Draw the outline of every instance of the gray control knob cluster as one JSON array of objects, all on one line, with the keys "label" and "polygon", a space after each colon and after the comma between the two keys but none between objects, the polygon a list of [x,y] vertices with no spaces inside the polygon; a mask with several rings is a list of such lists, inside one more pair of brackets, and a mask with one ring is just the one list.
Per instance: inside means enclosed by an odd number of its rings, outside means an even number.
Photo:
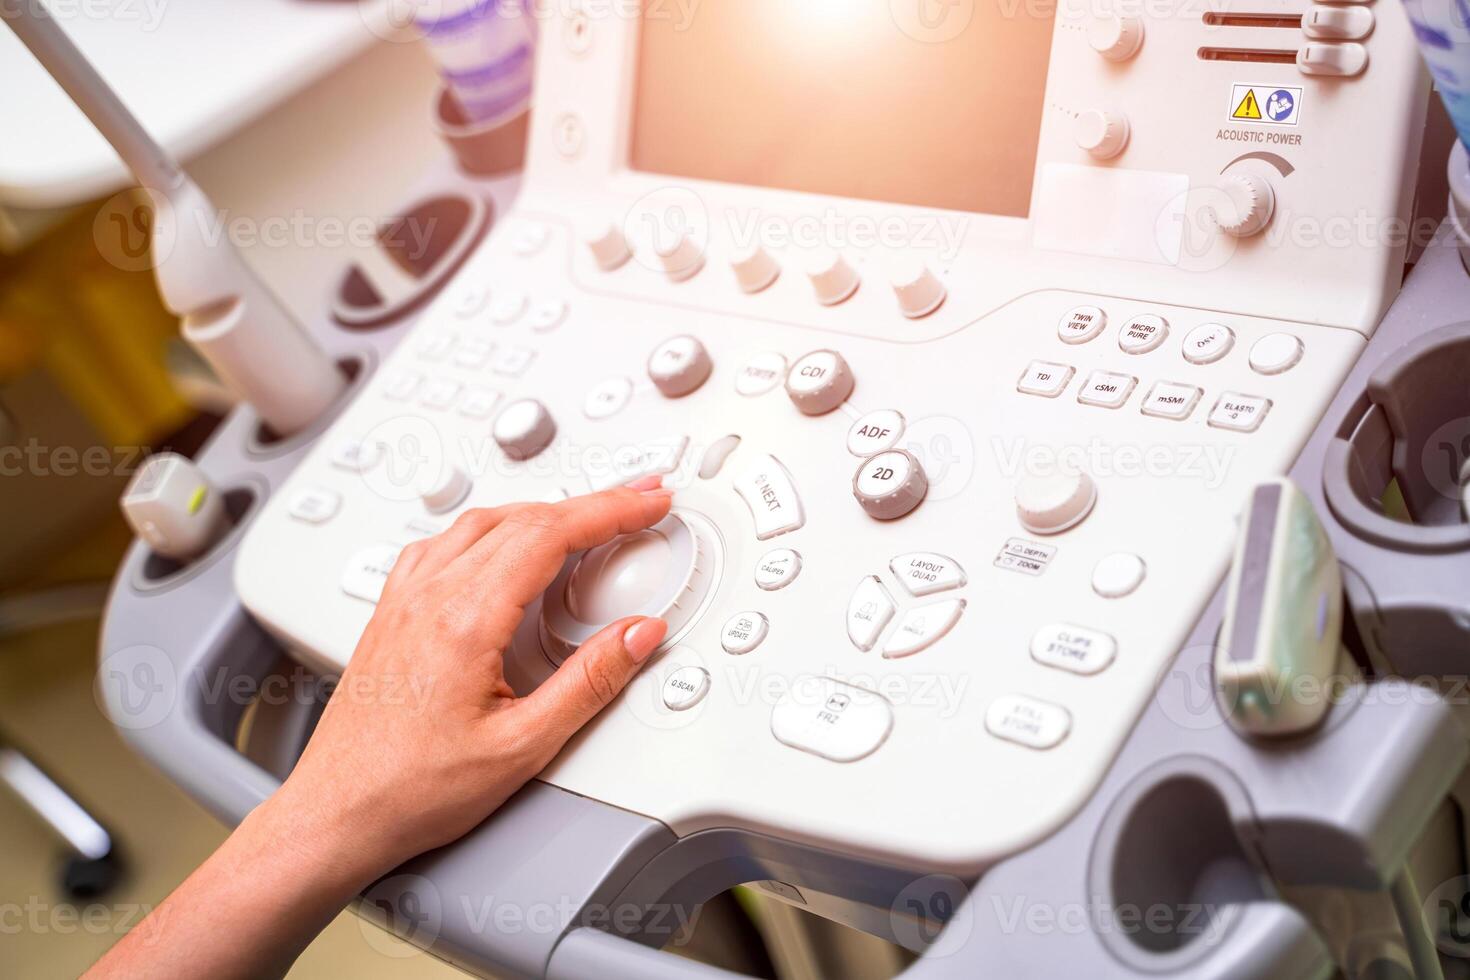
[{"label": "gray control knob cluster", "polygon": [[863,461],[854,477],[853,494],[868,515],[879,520],[893,520],[907,515],[921,504],[928,492],[928,480],[922,466],[916,457],[907,451],[894,449],[882,452]]}]

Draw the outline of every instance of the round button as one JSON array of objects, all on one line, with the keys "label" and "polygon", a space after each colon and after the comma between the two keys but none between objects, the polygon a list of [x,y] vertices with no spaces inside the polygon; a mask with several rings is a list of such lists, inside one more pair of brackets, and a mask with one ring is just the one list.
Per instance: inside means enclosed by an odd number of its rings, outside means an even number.
[{"label": "round button", "polygon": [[624,265],[632,256],[632,249],[621,227],[614,223],[608,222],[593,227],[582,236],[598,267],[603,271],[612,271]]},{"label": "round button", "polygon": [[1139,556],[1129,553],[1116,553],[1106,557],[1097,563],[1093,571],[1092,584],[1095,593],[1105,598],[1121,598],[1134,592],[1144,580],[1146,573],[1146,565]]},{"label": "round button", "polygon": [[721,642],[724,650],[733,655],[744,655],[754,650],[766,637],[769,627],[768,620],[761,612],[747,611],[736,614],[726,621],[721,633]]},{"label": "round button", "polygon": [[592,43],[592,33],[590,17],[584,10],[573,10],[564,22],[563,31],[564,41],[568,50],[577,55],[585,54],[590,48]]},{"label": "round button", "polygon": [[1025,476],[1016,488],[1017,513],[1021,524],[1028,530],[1041,535],[1057,534],[1078,524],[1090,514],[1097,500],[1097,488],[1091,476],[1083,472]]},{"label": "round button", "polygon": [[665,706],[671,710],[678,711],[688,710],[700,702],[708,693],[710,686],[710,678],[708,672],[701,667],[687,666],[674,671],[665,679],[662,689],[662,696]]},{"label": "round button", "polygon": [[1141,314],[1133,317],[1124,323],[1119,334],[1119,347],[1127,354],[1141,354],[1149,352],[1160,346],[1168,336],[1168,323],[1163,317],[1152,314]]},{"label": "round button", "polygon": [[1274,190],[1268,181],[1254,174],[1236,173],[1222,178],[1216,185],[1222,198],[1213,209],[1216,220],[1221,230],[1235,237],[1247,237],[1263,230],[1273,217],[1275,204]]},{"label": "round button", "polygon": [[924,317],[938,308],[946,299],[946,287],[921,259],[913,256],[904,256],[894,264],[891,281],[901,312],[905,317],[913,319]]},{"label": "round button", "polygon": [[835,305],[849,298],[859,288],[860,276],[841,254],[831,249],[823,248],[815,251],[808,257],[807,271],[817,299],[823,305]]},{"label": "round button", "polygon": [[755,581],[758,587],[765,591],[774,591],[784,588],[797,578],[802,568],[802,559],[800,554],[792,549],[782,548],[769,551],[758,560],[755,570]]},{"label": "round button", "polygon": [[1081,113],[1074,122],[1074,137],[1077,145],[1096,159],[1103,160],[1111,159],[1121,154],[1128,143],[1130,128],[1127,118],[1119,112],[1091,108]]},{"label": "round button", "polygon": [[780,268],[776,261],[760,243],[754,244],[737,249],[731,257],[730,262],[739,288],[746,293],[755,293],[765,289],[777,280],[780,273]]},{"label": "round button", "polygon": [[1064,343],[1075,345],[1087,342],[1098,336],[1106,326],[1107,316],[1103,310],[1095,306],[1083,305],[1070,310],[1060,319],[1057,330],[1058,336]]},{"label": "round button", "polygon": [[544,596],[541,627],[543,647],[558,663],[610,622],[629,615],[658,616],[669,622],[665,648],[677,641],[702,611],[715,582],[714,542],[719,538],[705,519],[686,512],[673,512],[654,527],[623,536],[586,551],[570,560]]},{"label": "round button", "polygon": [[895,410],[884,409],[867,413],[852,424],[847,435],[847,450],[853,455],[865,458],[892,448],[902,436],[906,423],[903,415]]},{"label": "round button", "polygon": [[667,277],[674,282],[681,282],[690,278],[702,269],[705,259],[703,248],[687,230],[681,230],[675,233],[659,236],[659,241],[655,244],[654,251]]},{"label": "round button", "polygon": [[568,304],[562,300],[550,300],[536,304],[530,313],[529,324],[532,329],[539,332],[544,332],[554,329],[564,321],[568,311]]},{"label": "round button", "polygon": [[788,395],[799,410],[808,415],[822,415],[835,409],[851,395],[855,385],[855,379],[844,358],[833,350],[820,350],[806,354],[794,363],[787,375],[785,385]]},{"label": "round button", "polygon": [[1141,18],[1130,15],[1106,14],[1093,19],[1089,26],[1087,34],[1090,47],[1108,60],[1120,62],[1128,60],[1137,53],[1143,41],[1144,27]]},{"label": "round button", "polygon": [[583,409],[587,418],[596,420],[610,417],[623,409],[628,403],[633,393],[633,384],[628,378],[609,378],[594,386],[585,397]]},{"label": "round button", "polygon": [[472,487],[472,480],[462,468],[455,464],[445,464],[433,478],[420,484],[419,489],[422,502],[429,513],[440,514],[454,509],[466,499]]},{"label": "round button", "polygon": [[511,243],[512,250],[516,255],[526,257],[536,254],[550,241],[551,234],[547,226],[538,222],[531,222],[521,225]]},{"label": "round button", "polygon": [[494,296],[490,309],[490,315],[493,322],[498,325],[509,325],[519,318],[526,308],[528,301],[526,294],[519,290],[509,290],[503,292],[499,292]]},{"label": "round button", "polygon": [[862,461],[853,480],[854,495],[862,507],[871,517],[881,520],[893,520],[911,513],[923,500],[928,490],[928,481],[921,465],[913,455],[903,450],[889,450]]},{"label": "round button", "polygon": [[1252,369],[1260,374],[1269,375],[1280,374],[1294,367],[1301,359],[1304,348],[1300,339],[1291,334],[1278,332],[1265,336],[1252,345],[1249,356],[1249,362]]},{"label": "round button", "polygon": [[670,339],[657,347],[648,359],[647,369],[651,380],[663,395],[672,398],[683,397],[698,389],[711,375],[713,364],[709,353],[700,341],[690,335],[682,335]]},{"label": "round button", "polygon": [[1182,354],[1187,361],[1194,364],[1208,364],[1216,362],[1225,356],[1234,345],[1234,334],[1230,328],[1222,324],[1211,323],[1196,327],[1187,334],[1182,345]]},{"label": "round button", "polygon": [[735,390],[743,396],[756,396],[766,393],[782,383],[787,373],[787,363],[785,357],[775,352],[761,352],[751,357],[739,370],[735,379]]},{"label": "round button", "polygon": [[493,437],[504,453],[513,460],[522,461],[530,459],[540,453],[553,439],[557,430],[556,424],[543,404],[533,399],[522,399],[509,403],[497,417],[492,428]]}]

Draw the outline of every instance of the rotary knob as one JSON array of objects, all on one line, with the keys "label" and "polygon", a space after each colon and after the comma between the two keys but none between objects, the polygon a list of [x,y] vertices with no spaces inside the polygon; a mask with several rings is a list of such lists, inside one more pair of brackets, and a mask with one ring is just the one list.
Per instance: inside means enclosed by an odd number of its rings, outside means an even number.
[{"label": "rotary knob", "polygon": [[891,281],[900,310],[905,317],[913,319],[924,317],[938,308],[946,299],[946,287],[921,259],[913,256],[906,256],[896,261],[893,268]]},{"label": "rotary knob", "polygon": [[624,265],[632,256],[632,249],[621,227],[614,223],[610,222],[603,224],[595,225],[584,234],[584,240],[598,267],[604,271],[612,271]]},{"label": "rotary knob", "polygon": [[438,472],[419,486],[421,499],[427,511],[432,514],[442,514],[452,510],[461,504],[467,497],[472,487],[472,480],[466,471],[457,464],[447,463]]},{"label": "rotary knob", "polygon": [[1130,15],[1108,14],[1096,18],[1091,22],[1087,33],[1089,45],[1099,54],[1110,61],[1121,62],[1132,58],[1138,51],[1142,43],[1144,30],[1142,18]]},{"label": "rotary knob", "polygon": [[880,520],[893,520],[904,516],[913,511],[925,498],[928,488],[927,476],[916,457],[904,450],[889,450],[870,457],[861,463],[853,479],[853,494],[862,507],[871,517]]},{"label": "rotary knob", "polygon": [[659,345],[649,357],[647,367],[650,378],[663,395],[670,398],[684,397],[702,386],[712,372],[713,364],[708,351],[700,341],[690,335],[679,335]]},{"label": "rotary knob", "polygon": [[1216,186],[1222,197],[1214,209],[1217,222],[1222,231],[1236,237],[1252,236],[1264,229],[1273,216],[1275,204],[1274,190],[1268,181],[1253,174],[1237,173],[1225,176]]},{"label": "rotary knob", "polygon": [[855,385],[855,378],[845,359],[835,351],[821,350],[806,354],[795,362],[788,372],[785,385],[788,396],[802,413],[815,416],[825,414],[835,409],[849,398]]},{"label": "rotary knob", "polygon": [[823,305],[835,305],[849,298],[857,289],[860,283],[860,276],[841,254],[831,249],[823,248],[815,251],[808,259],[807,271],[817,299]]},{"label": "rotary knob", "polygon": [[1017,515],[1022,526],[1036,534],[1047,535],[1060,533],[1078,524],[1089,515],[1097,500],[1097,488],[1091,476],[1083,472],[1060,472],[1046,475],[1029,475],[1018,484],[1016,492]]},{"label": "rotary knob", "polygon": [[682,229],[667,236],[661,236],[662,240],[655,245],[654,251],[667,277],[674,282],[681,282],[690,278],[702,269],[705,258],[703,248],[688,231]]},{"label": "rotary knob", "polygon": [[543,404],[535,399],[521,399],[508,404],[497,417],[492,428],[493,438],[509,459],[520,461],[531,459],[545,449],[555,436],[557,429],[555,422]]},{"label": "rotary knob", "polygon": [[779,276],[780,268],[776,261],[762,245],[757,243],[738,248],[729,260],[739,288],[746,293],[756,293],[770,286]]},{"label": "rotary knob", "polygon": [[1074,123],[1074,135],[1077,145],[1096,159],[1105,160],[1118,156],[1127,145],[1131,129],[1125,115],[1109,110],[1091,109],[1079,114]]}]

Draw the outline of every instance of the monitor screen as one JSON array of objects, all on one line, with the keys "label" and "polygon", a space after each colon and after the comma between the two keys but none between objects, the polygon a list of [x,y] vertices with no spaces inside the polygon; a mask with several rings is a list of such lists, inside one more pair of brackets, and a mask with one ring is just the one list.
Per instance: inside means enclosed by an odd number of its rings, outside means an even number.
[{"label": "monitor screen", "polygon": [[1029,208],[1055,10],[1055,0],[703,0],[690,4],[650,0],[643,7],[631,142],[631,167],[639,171],[935,208],[1021,217]]}]

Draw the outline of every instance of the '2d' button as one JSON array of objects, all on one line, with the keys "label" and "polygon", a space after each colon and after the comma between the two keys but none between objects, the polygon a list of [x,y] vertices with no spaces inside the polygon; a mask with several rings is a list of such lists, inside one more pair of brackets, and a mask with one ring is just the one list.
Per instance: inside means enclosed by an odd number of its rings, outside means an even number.
[{"label": "'2d' button", "polygon": [[807,675],[797,678],[772,711],[770,728],[775,738],[784,744],[835,762],[853,762],[868,756],[879,748],[890,733],[893,722],[892,711],[888,701],[876,693],[826,677]]}]

